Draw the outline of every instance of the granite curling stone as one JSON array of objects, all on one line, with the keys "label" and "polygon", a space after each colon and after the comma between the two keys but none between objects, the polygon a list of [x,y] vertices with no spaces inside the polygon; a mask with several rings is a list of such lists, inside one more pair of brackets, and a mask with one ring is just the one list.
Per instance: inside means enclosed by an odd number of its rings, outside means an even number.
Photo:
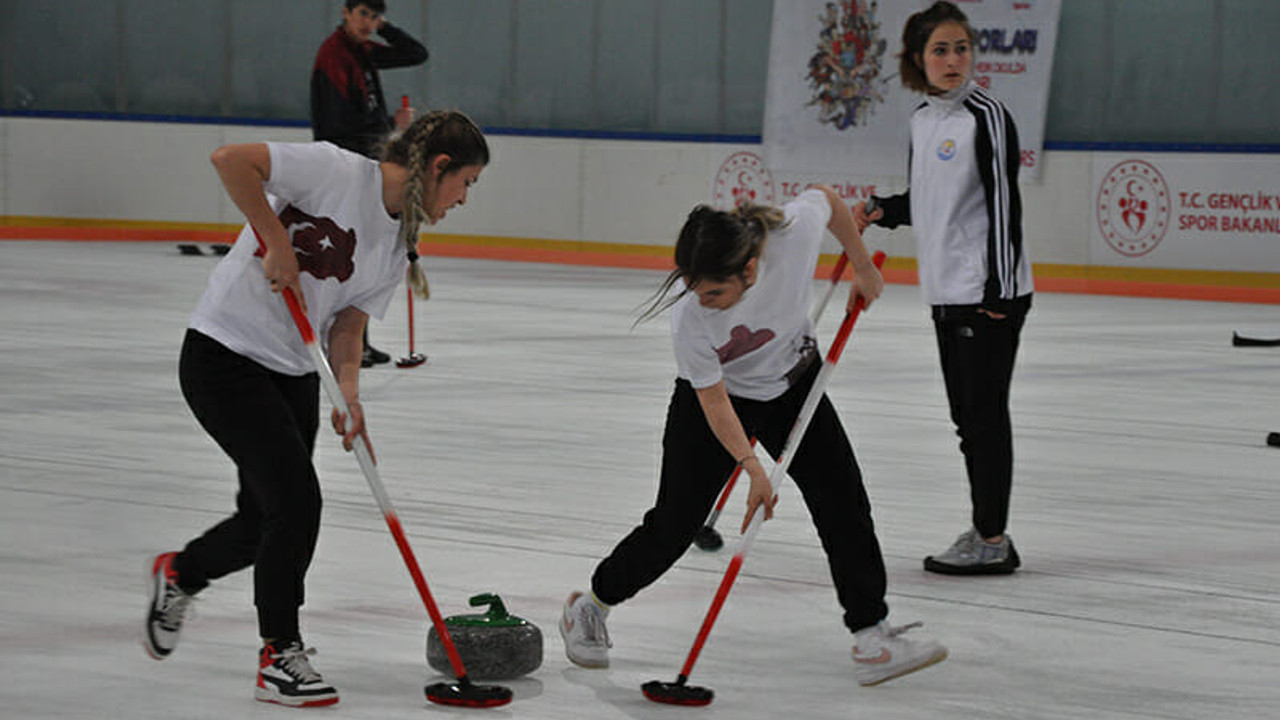
[{"label": "granite curling stone", "polygon": [[[470,597],[469,604],[474,607],[489,604],[488,610],[485,614],[458,615],[445,618],[444,622],[469,677],[477,679],[511,679],[530,673],[541,665],[543,651],[542,635],[538,627],[526,620],[509,614],[500,598],[495,594],[487,593]],[[429,666],[443,674],[453,676],[455,673],[445,648],[433,624],[428,634],[426,655]]]}]

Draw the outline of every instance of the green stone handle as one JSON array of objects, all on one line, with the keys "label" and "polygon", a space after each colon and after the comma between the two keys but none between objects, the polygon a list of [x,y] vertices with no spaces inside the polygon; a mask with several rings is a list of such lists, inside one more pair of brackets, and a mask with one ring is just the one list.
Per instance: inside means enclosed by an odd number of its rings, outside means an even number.
[{"label": "green stone handle", "polygon": [[486,614],[490,620],[502,620],[508,618],[509,614],[499,596],[494,593],[483,593],[471,597],[468,602],[472,607],[476,607],[488,604],[489,608]]}]

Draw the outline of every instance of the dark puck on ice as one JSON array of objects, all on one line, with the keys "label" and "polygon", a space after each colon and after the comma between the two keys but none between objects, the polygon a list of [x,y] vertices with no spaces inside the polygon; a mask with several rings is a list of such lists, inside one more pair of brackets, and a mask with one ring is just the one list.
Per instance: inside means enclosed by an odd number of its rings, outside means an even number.
[{"label": "dark puck on ice", "polygon": [[1237,332],[1233,332],[1232,341],[1232,345],[1238,347],[1275,347],[1280,346],[1280,338],[1274,337],[1267,338],[1246,336],[1241,335]]},{"label": "dark puck on ice", "polygon": [[703,526],[696,534],[694,540],[695,545],[700,549],[706,551],[714,551],[720,549],[724,544],[722,536],[712,526]]},{"label": "dark puck on ice", "polygon": [[697,686],[690,686],[679,680],[675,682],[666,682],[654,680],[643,684],[641,690],[650,701],[666,704],[689,706],[703,706],[708,705],[714,700],[714,692],[708,688]]},{"label": "dark puck on ice", "polygon": [[438,704],[454,706],[484,708],[501,706],[510,703],[513,698],[513,693],[509,688],[493,685],[476,685],[467,680],[461,680],[457,682],[442,682],[426,686],[423,691],[427,699]]},{"label": "dark puck on ice", "polygon": [[1267,441],[1267,445],[1275,447],[1280,447],[1280,432],[1270,432],[1267,436],[1266,443]]}]

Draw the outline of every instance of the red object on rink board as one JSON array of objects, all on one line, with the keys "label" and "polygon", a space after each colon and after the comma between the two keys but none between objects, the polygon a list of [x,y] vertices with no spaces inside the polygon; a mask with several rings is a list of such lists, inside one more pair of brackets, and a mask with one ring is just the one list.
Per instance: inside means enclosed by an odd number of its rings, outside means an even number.
[{"label": "red object on rink board", "polygon": [[406,287],[408,299],[408,311],[407,315],[408,331],[408,355],[397,360],[396,367],[403,369],[416,367],[425,363],[427,359],[425,355],[414,351],[415,328],[413,291],[411,287]]}]

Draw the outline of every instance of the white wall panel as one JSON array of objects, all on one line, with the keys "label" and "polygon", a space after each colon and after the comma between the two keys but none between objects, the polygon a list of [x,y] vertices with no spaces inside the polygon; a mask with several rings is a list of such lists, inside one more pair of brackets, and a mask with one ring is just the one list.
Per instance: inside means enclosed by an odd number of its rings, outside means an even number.
[{"label": "white wall panel", "polygon": [[[490,137],[493,161],[471,193],[466,207],[451,213],[437,229],[440,233],[589,242],[670,246],[689,210],[699,202],[715,202],[716,176],[734,153],[759,151],[758,146],[497,136]],[[270,140],[309,141],[308,128],[227,126],[8,118],[0,120],[0,196],[4,215],[62,218],[217,223],[240,223],[242,218],[226,198],[207,157],[219,144]],[[1092,153],[1052,152],[1047,154],[1041,184],[1023,186],[1025,233],[1033,262],[1088,265],[1093,214],[1090,189]],[[876,229],[867,234],[870,243],[896,256],[912,256],[915,242],[909,228],[889,233]],[[816,177],[812,179],[777,177],[774,200],[782,201],[800,185],[813,180],[854,185],[861,181]],[[870,181],[881,194],[901,187],[901,179],[881,178]]]},{"label": "white wall panel", "polygon": [[0,216],[10,215],[8,193],[10,168],[11,166],[8,160],[8,139],[10,119],[0,117]]},{"label": "white wall panel", "polygon": [[206,169],[208,155],[216,147],[222,131],[218,126],[11,118],[9,122],[9,153],[5,160],[8,174],[17,180],[10,189],[11,214],[20,215],[127,220],[214,221],[216,205],[209,202],[218,179]]},{"label": "white wall panel", "polygon": [[563,240],[580,240],[579,201],[581,190],[581,141],[549,138],[521,138],[506,136],[489,137],[491,162],[469,194],[466,207],[453,210],[438,227],[439,232],[446,233]]},{"label": "white wall panel", "polygon": [[728,153],[733,146],[686,143],[591,141],[586,147],[585,172],[586,182],[583,188],[584,235],[587,240],[615,243],[672,246],[684,219],[695,204],[712,202],[712,181],[722,153]]},{"label": "white wall panel", "polygon": [[1039,184],[1022,186],[1024,240],[1033,263],[1087,264],[1089,259],[1090,224],[1092,220],[1090,193],[1092,152],[1045,152]]}]

